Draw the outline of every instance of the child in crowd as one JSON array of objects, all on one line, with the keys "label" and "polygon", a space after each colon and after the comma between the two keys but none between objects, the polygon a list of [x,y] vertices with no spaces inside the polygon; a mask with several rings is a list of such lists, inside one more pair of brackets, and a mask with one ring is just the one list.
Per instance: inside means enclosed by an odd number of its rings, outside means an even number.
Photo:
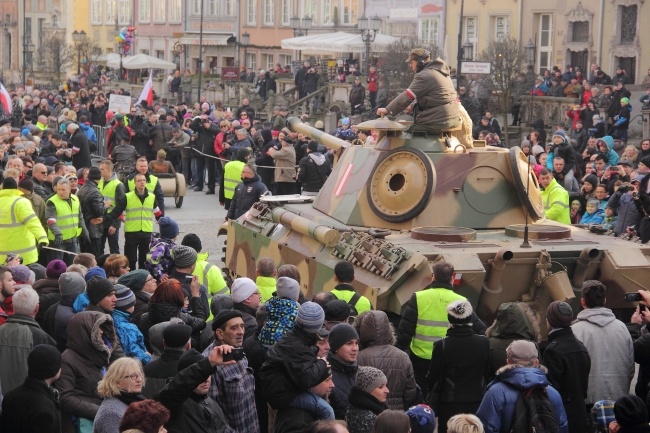
[{"label": "child in crowd", "polygon": [[580,220],[580,224],[602,224],[604,219],[604,214],[603,210],[599,208],[600,202],[596,199],[589,199],[586,206],[586,211]]},{"label": "child in crowd", "polygon": [[615,224],[616,226],[617,217],[616,210],[610,206],[606,206],[604,213],[605,216],[603,221],[603,225],[606,229],[610,230],[614,230]]},{"label": "child in crowd", "polygon": [[579,200],[573,200],[571,203],[570,219],[572,224],[578,224],[580,221],[582,217],[582,209],[581,204]]}]

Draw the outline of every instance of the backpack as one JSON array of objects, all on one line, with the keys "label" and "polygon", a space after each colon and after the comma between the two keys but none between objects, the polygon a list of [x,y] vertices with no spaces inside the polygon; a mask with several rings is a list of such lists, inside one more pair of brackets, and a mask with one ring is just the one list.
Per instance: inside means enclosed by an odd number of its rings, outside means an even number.
[{"label": "backpack", "polygon": [[517,400],[512,420],[511,433],[558,433],[560,429],[553,405],[548,396],[546,387],[541,386],[537,386],[530,389],[521,391]]},{"label": "backpack", "polygon": [[600,400],[595,402],[591,410],[591,417],[593,425],[595,426],[598,432],[608,432],[609,424],[613,421],[615,421],[614,408],[615,402],[612,400]]}]

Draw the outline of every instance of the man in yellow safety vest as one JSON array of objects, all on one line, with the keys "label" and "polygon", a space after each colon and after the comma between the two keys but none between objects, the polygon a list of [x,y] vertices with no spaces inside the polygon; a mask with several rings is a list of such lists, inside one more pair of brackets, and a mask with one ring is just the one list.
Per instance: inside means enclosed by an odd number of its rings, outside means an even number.
[{"label": "man in yellow safety vest", "polygon": [[160,216],[163,216],[165,208],[164,201],[164,195],[158,178],[149,172],[148,162],[146,157],[140,157],[136,162],[135,171],[128,176],[124,181],[125,189],[126,193],[130,192],[135,190],[135,176],[138,172],[146,176],[146,189],[155,196],[156,205],[157,205],[161,212]]},{"label": "man in yellow safety vest", "polygon": [[156,197],[147,189],[147,178],[145,174],[138,172],[133,178],[135,186],[134,190],[126,194],[126,206],[124,214],[125,224],[124,222],[125,242],[124,253],[128,259],[130,269],[135,269],[136,261],[139,269],[145,269],[145,263],[153,231],[153,218],[163,216],[156,203]]},{"label": "man in yellow safety vest", "polygon": [[242,182],[242,172],[244,167],[250,156],[250,149],[246,147],[238,149],[236,159],[225,164],[224,168],[223,181],[221,184],[219,194],[219,202],[227,211],[230,207],[230,203],[234,195],[236,186]]},{"label": "man in yellow safety vest", "polygon": [[56,194],[49,198],[46,202],[45,218],[47,224],[48,238],[53,244],[55,248],[69,252],[72,254],[66,254],[60,251],[49,250],[49,261],[57,259],[63,260],[68,266],[71,265],[74,258],[80,251],[80,236],[88,237],[81,209],[80,202],[76,195],[71,194],[71,188],[70,181],[65,178],[59,180],[55,187]]},{"label": "man in yellow safety vest", "polygon": [[108,240],[109,250],[111,254],[119,254],[119,229],[121,226],[121,221],[119,218],[126,206],[126,194],[125,187],[113,171],[114,165],[112,161],[105,159],[100,164],[100,170],[102,178],[98,183],[98,187],[104,198],[105,213],[104,220],[104,231],[101,242],[102,253],[107,239]]}]

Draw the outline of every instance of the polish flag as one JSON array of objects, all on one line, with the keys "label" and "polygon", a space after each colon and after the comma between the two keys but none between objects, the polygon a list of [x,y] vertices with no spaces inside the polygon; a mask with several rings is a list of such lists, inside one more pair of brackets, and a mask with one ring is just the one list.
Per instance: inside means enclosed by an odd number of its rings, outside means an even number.
[{"label": "polish flag", "polygon": [[150,70],[149,78],[145,85],[139,98],[136,104],[143,102],[141,101],[146,101],[149,107],[153,107],[153,90],[152,75]]},{"label": "polish flag", "polygon": [[12,103],[11,98],[9,94],[1,82],[0,85],[0,102],[2,105],[4,109],[5,114],[8,115],[12,113]]}]

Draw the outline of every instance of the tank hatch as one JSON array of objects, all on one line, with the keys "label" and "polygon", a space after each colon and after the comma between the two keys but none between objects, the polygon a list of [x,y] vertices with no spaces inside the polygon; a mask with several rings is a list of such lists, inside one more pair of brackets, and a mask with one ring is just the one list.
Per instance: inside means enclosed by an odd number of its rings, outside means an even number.
[{"label": "tank hatch", "polygon": [[366,121],[355,125],[357,129],[364,130],[394,131],[402,131],[408,127],[401,123],[393,121],[383,117],[375,119]]},{"label": "tank hatch", "polygon": [[423,227],[416,227],[411,232],[411,237],[414,239],[436,242],[458,242],[471,241],[475,240],[477,235],[476,231],[470,228],[447,226],[436,227],[432,226],[425,226]]},{"label": "tank hatch", "polygon": [[[571,229],[568,227],[564,227],[552,225],[546,225],[528,224],[529,239],[533,240],[554,239],[567,239],[571,237]],[[506,236],[522,238],[524,237],[525,224],[508,225],[505,229]]]}]

